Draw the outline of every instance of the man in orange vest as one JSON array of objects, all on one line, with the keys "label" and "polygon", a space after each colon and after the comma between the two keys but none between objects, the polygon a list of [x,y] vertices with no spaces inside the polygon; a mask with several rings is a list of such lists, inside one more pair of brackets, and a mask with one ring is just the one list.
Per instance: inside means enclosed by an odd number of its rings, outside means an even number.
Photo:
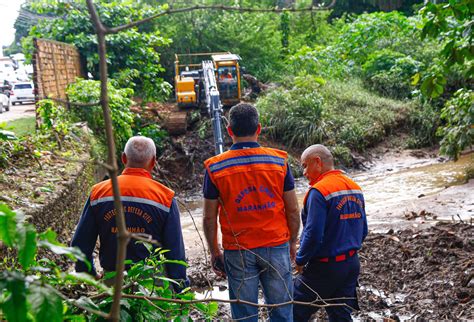
[{"label": "man in orange vest", "polygon": [[[163,248],[170,250],[163,255],[168,259],[185,261],[185,252],[181,228],[179,209],[174,198],[174,191],[152,179],[151,172],[156,162],[156,148],[154,142],[149,138],[142,136],[134,136],[127,141],[122,158],[125,168],[118,180],[125,217],[127,230],[131,232],[148,234],[160,243]],[[93,264],[93,253],[98,237],[100,238],[100,244],[99,257],[102,268],[106,271],[115,271],[117,247],[117,229],[113,199],[113,194],[111,180],[107,180],[94,185],[87,201],[70,246],[78,246],[92,265],[91,270],[82,262],[78,261],[76,265],[76,272],[88,272],[99,277]],[[182,283],[176,290],[178,291],[189,284],[186,275],[186,267],[178,264],[166,264],[167,276]],[[132,241],[127,246],[127,258],[135,262],[144,259],[150,255],[145,245]]]},{"label": "man in orange vest", "polygon": [[[301,163],[304,170],[304,174],[310,182],[310,188],[304,200],[304,207],[302,213],[303,230],[300,240],[300,247],[296,257],[297,271],[301,273],[295,280],[294,300],[322,304],[343,304],[326,308],[330,321],[351,321],[351,309],[358,309],[356,287],[360,269],[360,265],[357,253],[368,232],[364,198],[361,188],[353,181],[339,170],[334,169],[333,155],[324,145],[313,145],[306,149],[301,156]],[[308,321],[317,308],[308,306],[294,305],[294,321]],[[339,300],[328,300],[337,298]]]},{"label": "man in orange vest", "polygon": [[[230,298],[258,303],[258,288],[261,284],[266,303],[283,303],[292,300],[292,278],[290,256],[294,258],[296,250],[296,239],[299,228],[299,212],[294,186],[294,180],[288,165],[286,152],[274,149],[262,147],[256,142],[261,129],[256,108],[249,104],[241,103],[230,109],[230,125],[226,128],[234,143],[230,150],[205,161],[204,198],[204,210],[203,227],[211,255],[214,270],[218,275],[227,276],[228,280]],[[231,303],[232,318],[241,321],[258,321],[258,308],[253,306]],[[270,321],[292,321],[292,305],[286,305],[269,310]],[[218,244],[217,222],[219,218],[224,253],[223,255]]]}]

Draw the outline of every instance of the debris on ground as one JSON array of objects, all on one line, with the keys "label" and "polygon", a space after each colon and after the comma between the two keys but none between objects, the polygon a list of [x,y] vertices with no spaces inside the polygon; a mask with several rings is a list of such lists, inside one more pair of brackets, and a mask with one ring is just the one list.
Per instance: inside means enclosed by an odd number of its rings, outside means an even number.
[{"label": "debris on ground", "polygon": [[474,319],[474,261],[472,255],[474,251],[474,225],[459,223],[438,223],[437,225],[425,230],[407,230],[382,234],[370,234],[365,241],[363,248],[360,253],[361,267],[360,286],[360,300],[361,312],[358,316],[362,318],[372,318],[379,319],[383,317],[397,320],[421,318],[426,319]]},{"label": "debris on ground", "polygon": [[[472,256],[474,252],[474,225],[462,223],[439,223],[435,226],[424,230],[405,230],[396,232],[392,230],[383,234],[369,234],[359,255],[361,263],[361,273],[359,281],[359,303],[361,310],[353,316],[361,319],[389,320],[426,319],[459,319],[470,320],[474,319],[474,260]],[[192,287],[200,290],[209,289],[209,282],[214,287],[220,287],[225,293],[226,280],[217,277],[205,263],[203,254],[191,259],[188,272]],[[229,313],[229,306],[226,304],[219,304],[221,318]],[[318,312],[317,318],[326,319],[325,312]]]}]

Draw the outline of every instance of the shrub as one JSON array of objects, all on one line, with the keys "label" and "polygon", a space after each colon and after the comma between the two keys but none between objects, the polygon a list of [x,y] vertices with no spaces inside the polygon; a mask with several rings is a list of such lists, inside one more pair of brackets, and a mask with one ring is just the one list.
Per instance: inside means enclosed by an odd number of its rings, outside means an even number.
[{"label": "shrub", "polygon": [[407,142],[407,147],[412,148],[417,148],[430,146],[438,142],[436,131],[439,125],[439,109],[433,104],[427,102],[421,103],[415,103],[416,107],[412,110],[408,118],[408,124],[409,128],[407,130],[410,132],[410,136]]},{"label": "shrub", "polygon": [[409,97],[412,90],[410,83],[410,78],[420,71],[421,63],[408,56],[401,53],[388,50],[382,50],[369,55],[367,62],[362,67],[362,76],[366,87],[384,96],[401,99]]},{"label": "shrub", "polygon": [[[83,253],[77,248],[68,247],[58,242],[56,233],[49,229],[42,233],[38,233],[32,224],[27,223],[24,216],[11,210],[4,204],[0,202],[0,241],[5,247],[2,251],[3,258],[0,264],[0,309],[3,318],[9,321],[61,321],[65,320],[82,321],[95,321],[101,318],[94,312],[108,312],[112,302],[112,290],[86,273],[68,272],[59,261],[64,254],[72,261],[80,260],[90,265]],[[163,255],[167,250],[152,247],[147,244],[151,255],[145,260],[133,263],[125,276],[124,285],[134,285],[123,289],[123,293],[129,294],[153,296],[171,299],[193,300],[195,296],[188,288],[177,294],[172,293],[171,284],[176,282],[164,276],[165,264],[170,262]],[[154,302],[131,298],[123,298],[121,302],[120,315],[122,320],[132,320],[132,316],[139,321],[171,320],[189,315],[191,309],[196,309],[204,319],[211,319],[217,312],[217,303],[182,304],[163,301]],[[91,289],[102,296],[89,298]],[[108,272],[107,278],[113,277],[116,273]],[[171,261],[175,264],[187,265],[180,261]],[[159,280],[160,286],[156,285]]]},{"label": "shrub", "polygon": [[454,93],[454,97],[446,103],[441,112],[441,117],[446,123],[440,128],[438,132],[443,138],[441,141],[441,153],[453,157],[457,159],[462,150],[474,144],[474,94],[473,90],[461,89]]},{"label": "shrub", "polygon": [[257,106],[261,113],[263,125],[268,129],[271,138],[285,144],[290,147],[304,148],[312,144],[321,143],[335,148],[336,155],[342,164],[350,165],[352,161],[350,150],[363,151],[367,148],[380,142],[388,135],[399,127],[408,116],[410,111],[414,108],[413,104],[380,97],[367,91],[357,82],[344,83],[331,81],[323,85],[314,81],[314,77],[307,76],[294,79],[286,83],[286,87],[273,90],[265,96],[258,99]]},{"label": "shrub", "polygon": [[347,77],[350,73],[350,68],[343,60],[334,46],[316,46],[313,48],[303,46],[291,56],[288,58],[289,66],[288,68],[291,73],[296,74],[306,73],[320,76],[324,78],[336,78],[341,79]]},{"label": "shrub", "polygon": [[307,145],[322,141],[324,137],[323,127],[321,125],[323,112],[322,101],[322,97],[318,92],[318,88],[321,84],[321,80],[310,76],[297,77],[292,80],[293,87],[289,89],[277,89],[257,101],[257,108],[260,110],[262,122],[268,130],[271,137],[275,139],[280,138],[289,147],[303,147]]},{"label": "shrub", "polygon": [[[117,89],[109,82],[108,86],[109,104],[114,132],[117,151],[121,151],[127,141],[133,134],[132,130],[133,120],[133,113],[129,110],[132,103],[130,98],[133,94],[133,90],[129,88]],[[100,101],[100,81],[78,79],[75,83],[69,85],[67,89],[67,93],[69,100],[73,103],[92,103]],[[91,107],[73,107],[73,112],[77,118],[88,123],[89,127],[97,134],[105,139],[105,125],[103,117],[102,107],[98,105]]]}]

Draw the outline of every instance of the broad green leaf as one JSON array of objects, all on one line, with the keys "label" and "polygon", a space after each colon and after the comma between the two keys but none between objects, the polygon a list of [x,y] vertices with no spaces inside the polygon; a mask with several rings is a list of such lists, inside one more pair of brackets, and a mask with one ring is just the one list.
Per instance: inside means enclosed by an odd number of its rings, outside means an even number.
[{"label": "broad green leaf", "polygon": [[411,85],[415,86],[419,83],[420,79],[420,73],[416,73],[416,74],[412,76],[412,78]]},{"label": "broad green leaf", "polygon": [[41,240],[45,240],[51,243],[56,245],[60,245],[60,244],[57,240],[57,233],[52,230],[50,229],[52,228],[48,228],[47,230],[42,233],[39,234],[38,238]]},{"label": "broad green leaf", "polygon": [[209,316],[215,316],[217,314],[218,310],[218,303],[216,302],[209,302],[208,305],[208,312]]},{"label": "broad green leaf", "polygon": [[26,292],[25,281],[19,276],[9,276],[7,283],[7,291],[10,293],[3,304],[2,308],[5,315],[7,321],[12,322],[20,322],[27,321],[27,309]]},{"label": "broad green leaf", "polygon": [[82,295],[79,299],[75,300],[76,303],[84,307],[96,310],[100,310],[100,309],[90,298],[83,296]]},{"label": "broad green leaf", "polygon": [[115,277],[116,276],[116,272],[114,271],[110,272],[106,272],[103,277],[104,280],[107,280]]},{"label": "broad green leaf", "polygon": [[173,283],[177,285],[179,285],[179,282],[178,282],[173,279],[166,277],[162,276],[158,276],[157,279],[164,281],[167,281]]},{"label": "broad green leaf", "polygon": [[127,310],[123,309],[121,309],[120,314],[120,322],[132,322],[133,320],[131,316]]},{"label": "broad green leaf", "polygon": [[122,298],[120,301],[120,305],[125,307],[126,309],[130,309],[131,307],[130,301],[128,299]]},{"label": "broad green leaf", "polygon": [[15,239],[16,233],[16,215],[5,203],[0,203],[0,239],[6,246],[10,247],[14,246]]},{"label": "broad green leaf", "polygon": [[177,264],[182,265],[187,267],[189,266],[185,261],[179,260],[166,260],[165,263],[168,264]]},{"label": "broad green leaf", "polygon": [[17,235],[18,253],[18,259],[24,270],[28,269],[33,262],[36,254],[37,249],[36,236],[36,232],[34,228],[30,225],[26,225],[17,229],[18,233]]},{"label": "broad green leaf", "polygon": [[91,267],[92,268],[91,264],[89,261],[79,248],[75,247],[68,247],[63,245],[59,243],[52,243],[46,240],[40,240],[38,244],[40,246],[46,248],[59,255],[65,255],[71,259],[74,260],[79,260],[85,263],[90,271]]},{"label": "broad green leaf", "polygon": [[18,138],[16,137],[14,132],[9,131],[0,129],[0,140],[17,140]]},{"label": "broad green leaf", "polygon": [[30,286],[29,291],[28,299],[31,306],[31,310],[34,316],[36,321],[59,322],[63,321],[63,310],[62,299],[51,289],[47,287],[38,286],[34,284]]},{"label": "broad green leaf", "polygon": [[86,273],[71,272],[71,273],[66,274],[64,277],[65,280],[75,281],[79,281],[93,286],[104,292],[111,292],[111,289],[101,282],[97,280],[92,276]]}]

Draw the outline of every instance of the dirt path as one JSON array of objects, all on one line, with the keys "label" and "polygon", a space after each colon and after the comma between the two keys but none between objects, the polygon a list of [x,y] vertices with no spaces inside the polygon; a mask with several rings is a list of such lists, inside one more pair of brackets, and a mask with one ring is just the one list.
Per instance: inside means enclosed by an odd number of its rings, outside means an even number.
[{"label": "dirt path", "polygon": [[28,117],[35,116],[35,105],[33,104],[24,104],[22,105],[11,105],[10,107],[10,111],[1,113],[0,116],[0,122],[6,122],[11,121],[22,118]]}]

